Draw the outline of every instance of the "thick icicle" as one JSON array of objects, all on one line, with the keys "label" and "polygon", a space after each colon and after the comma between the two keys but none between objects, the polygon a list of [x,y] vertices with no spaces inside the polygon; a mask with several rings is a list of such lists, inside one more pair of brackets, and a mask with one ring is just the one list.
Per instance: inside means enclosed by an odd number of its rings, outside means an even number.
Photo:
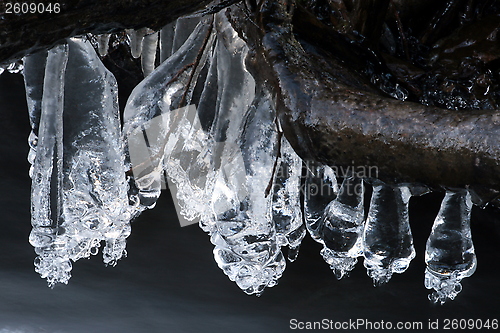
[{"label": "thick icicle", "polygon": [[300,199],[300,188],[302,169],[302,160],[295,152],[287,140],[284,136],[281,139],[281,156],[277,173],[273,188],[273,219],[276,227],[277,241],[280,246],[288,246],[288,257],[290,261],[294,261],[297,257],[300,244],[305,235],[305,227],[302,214]]},{"label": "thick icicle", "polygon": [[192,33],[202,18],[198,17],[180,17],[175,23],[175,27],[173,39],[172,43],[172,47],[171,54],[175,53],[186,41]]},{"label": "thick icicle", "polygon": [[471,235],[470,222],[471,209],[472,205],[471,198],[469,191],[465,189],[458,190],[448,190],[443,201],[439,212],[436,218],[426,245],[425,261],[427,265],[425,273],[425,284],[426,288],[436,290],[429,295],[429,299],[435,303],[439,302],[443,304],[449,299],[453,300],[462,289],[461,280],[472,275],[476,269],[477,262]]},{"label": "thick icicle", "polygon": [[277,242],[275,225],[272,219],[272,195],[266,195],[266,189],[273,176],[272,171],[277,152],[277,129],[274,121],[275,113],[271,97],[262,87],[256,88],[254,79],[247,70],[245,64],[249,48],[238,36],[223,14],[218,15],[217,27],[218,37],[216,52],[218,68],[218,112],[214,126],[214,137],[218,145],[214,151],[215,169],[217,173],[211,202],[215,217],[215,227],[212,233],[211,240],[215,246],[214,255],[219,267],[247,294],[260,294],[267,287],[274,286],[285,268],[285,261]]},{"label": "thick icicle", "polygon": [[403,273],[408,267],[411,261],[415,256],[415,250],[413,244],[413,239],[409,223],[408,206],[411,195],[410,189],[406,185],[396,186],[392,186],[384,184],[374,184],[373,191],[368,216],[363,236],[362,246],[365,259],[363,264],[367,269],[367,273],[373,280],[375,286],[380,285],[389,281],[393,273]]},{"label": "thick icicle", "polygon": [[[125,253],[125,240],[130,232],[129,221],[135,210],[128,205],[127,190],[121,145],[116,81],[111,73],[102,64],[90,43],[71,38],[68,42],[49,51],[45,73],[39,131],[40,136],[35,157],[32,192],[32,219],[33,229],[29,239],[38,255],[35,264],[36,270],[52,286],[56,283],[67,283],[70,276],[71,262],[97,253],[101,240],[107,241],[103,255],[105,264],[114,264]],[[34,98],[36,89],[31,89],[28,98]],[[35,115],[33,119],[33,128],[37,128]],[[30,70],[27,75],[34,73]]]},{"label": "thick icicle", "polygon": [[211,18],[200,23],[183,46],[134,89],[127,102],[124,113],[124,129],[123,133],[127,151],[128,165],[134,174],[131,195],[140,202],[141,209],[154,207],[155,203],[161,192],[163,169],[163,161],[167,159],[178,143],[178,137],[182,131],[188,131],[191,123],[181,127],[174,127],[170,122],[182,123],[183,111],[170,113],[189,104],[198,75],[205,61],[213,39]]},{"label": "thick icicle", "polygon": [[157,48],[158,40],[158,32],[155,32],[144,36],[142,43],[144,45],[142,46],[141,63],[142,69],[145,77],[149,75],[155,68],[155,64]]},{"label": "thick icicle", "polygon": [[362,256],[361,241],[364,224],[364,188],[362,179],[350,176],[345,177],[339,191],[337,198],[329,203],[325,210],[323,218],[323,238],[324,247],[321,252],[324,259],[330,266],[338,279],[348,275],[357,262],[357,257]]},{"label": "thick icicle", "polygon": [[34,168],[33,166],[36,154],[36,148],[38,141],[38,134],[42,105],[43,88],[45,68],[48,53],[44,50],[28,56],[23,59],[24,69],[23,73],[25,85],[26,96],[30,123],[32,130],[28,138],[28,142],[30,149],[28,155],[28,160],[31,165],[29,172],[30,177],[33,178]]},{"label": "thick icicle", "polygon": [[345,177],[339,189],[337,187],[337,181],[333,171],[329,166],[307,163],[308,175],[306,179],[306,192],[304,206],[306,214],[306,224],[311,235],[315,240],[324,245],[321,254],[324,259],[330,266],[338,279],[347,275],[354,267],[357,262],[357,257],[361,255],[361,237],[363,229],[364,215],[363,199],[364,195],[364,187],[361,179],[350,175]]}]

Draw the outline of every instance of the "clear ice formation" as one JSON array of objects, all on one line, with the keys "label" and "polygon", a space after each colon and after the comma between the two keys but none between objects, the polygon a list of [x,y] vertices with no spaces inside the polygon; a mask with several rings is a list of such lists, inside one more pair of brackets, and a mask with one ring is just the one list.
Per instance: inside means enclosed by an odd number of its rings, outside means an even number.
[{"label": "clear ice formation", "polygon": [[145,37],[148,32],[148,28],[141,28],[136,30],[132,29],[127,29],[125,30],[129,40],[129,43],[132,57],[134,58],[138,58],[140,57],[142,53],[144,35]]},{"label": "clear ice formation", "polygon": [[435,290],[429,296],[429,300],[436,303],[445,303],[448,299],[453,300],[462,289],[460,282],[464,278],[471,276],[476,270],[477,262],[471,235],[470,222],[470,218],[472,205],[470,193],[465,189],[459,189],[455,190],[448,190],[442,202],[440,210],[434,222],[431,233],[426,243],[425,261],[427,265],[425,273],[425,288]]},{"label": "clear ice formation", "polygon": [[334,172],[328,165],[314,165],[307,171],[308,175],[306,179],[306,195],[304,204],[306,215],[306,224],[313,239],[324,245],[321,251],[322,258],[327,262],[338,279],[347,276],[357,262],[357,257],[362,256],[361,245],[361,240],[364,224],[364,188],[362,180],[352,175],[347,174],[339,188]]},{"label": "clear ice formation", "polygon": [[[211,23],[201,22],[183,46],[140,83],[136,87],[131,94],[127,102],[124,113],[123,139],[126,143],[127,166],[133,173],[132,191],[137,192],[136,197],[142,209],[153,208],[161,192],[164,167],[164,160],[168,160],[169,156],[178,149],[180,144],[178,137],[190,128],[191,122],[182,120],[184,113],[179,110],[190,104],[192,95],[200,70],[206,60],[210,46],[214,42]],[[174,183],[182,182],[175,177]],[[146,137],[148,145],[146,148],[144,137]],[[186,63],[195,65],[185,67]],[[188,188],[181,186],[180,191]],[[167,170],[170,163],[165,163]],[[178,192],[178,197],[183,195]]]},{"label": "clear ice formation", "polygon": [[103,34],[101,35],[97,35],[95,36],[97,43],[98,47],[98,51],[99,55],[103,57],[107,55],[108,53],[109,47],[109,43],[111,34]]},{"label": "clear ice formation", "polygon": [[[43,65],[45,57],[43,53],[28,56],[25,60],[27,67],[25,72],[29,110],[33,129],[30,142],[35,153],[32,176],[32,231],[29,238],[38,256],[35,260],[35,269],[52,286],[57,283],[67,283],[71,275],[71,262],[97,254],[101,241],[105,241],[103,257],[105,263],[112,265],[125,254],[125,241],[130,233],[129,221],[134,211],[134,207],[129,207],[120,138],[120,123],[118,110],[116,81],[111,73],[104,67],[90,43],[77,39],[69,39],[64,43],[48,51],[43,79],[39,70]],[[40,139],[34,138],[36,130]]]},{"label": "clear ice formation", "polygon": [[[132,56],[141,59],[145,79],[134,89],[125,106],[123,131],[120,127],[115,78],[103,65],[89,43],[79,39],[70,39],[48,51],[38,52],[8,66],[10,72],[24,71],[27,101],[32,130],[29,137],[32,189],[32,229],[30,240],[37,254],[35,269],[52,286],[57,283],[67,283],[71,275],[72,262],[95,254],[104,240],[103,261],[113,266],[125,253],[125,241],[130,232],[130,220],[145,209],[153,208],[165,184],[165,174],[183,216],[190,221],[197,220],[214,245],[215,260],[224,273],[246,293],[260,295],[265,288],[276,285],[286,266],[282,248],[288,247],[288,259],[294,262],[306,231],[323,246],[321,254],[338,279],[347,276],[362,255],[369,275],[377,286],[387,282],[393,274],[405,272],[415,254],[408,216],[408,204],[411,196],[426,193],[426,188],[406,185],[391,186],[372,179],[373,191],[366,223],[364,208],[365,182],[351,173],[343,174],[339,185],[332,167],[302,161],[282,134],[276,115],[274,97],[265,84],[247,70],[248,48],[222,12],[213,16],[182,18],[153,34],[146,28],[128,32]],[[476,262],[469,223],[471,204],[470,194],[465,190],[448,190],[426,246],[425,287],[436,290],[429,297],[431,301],[443,303],[461,291],[460,281],[474,273]],[[109,35],[97,36],[97,50],[102,57],[107,53]],[[398,86],[386,88],[395,98],[404,99],[404,91],[398,92]],[[160,60],[156,60],[158,46]]]},{"label": "clear ice formation", "polygon": [[364,264],[368,274],[373,280],[374,285],[377,286],[388,282],[394,273],[402,273],[408,268],[411,261],[415,256],[415,250],[413,244],[413,239],[409,223],[408,206],[411,195],[410,189],[407,185],[392,186],[380,183],[374,185],[367,219],[362,239],[362,248],[364,256]]},{"label": "clear ice formation", "polygon": [[154,32],[147,35],[143,37],[142,45],[141,64],[144,76],[148,76],[155,68],[155,63],[157,50],[158,38],[158,32]]},{"label": "clear ice formation", "polygon": [[288,258],[292,263],[297,257],[300,244],[306,233],[305,224],[304,226],[300,198],[300,191],[302,172],[302,160],[295,152],[286,138],[282,135],[280,150],[280,158],[273,187],[273,200],[272,207],[273,215],[277,236],[277,241],[280,246],[288,246]]}]

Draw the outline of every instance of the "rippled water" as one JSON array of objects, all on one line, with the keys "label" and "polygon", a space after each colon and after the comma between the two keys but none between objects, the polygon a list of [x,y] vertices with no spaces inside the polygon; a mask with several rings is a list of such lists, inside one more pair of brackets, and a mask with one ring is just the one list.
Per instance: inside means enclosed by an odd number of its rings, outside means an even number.
[{"label": "rippled water", "polygon": [[474,276],[463,282],[465,288],[457,299],[442,306],[430,305],[423,282],[425,265],[423,256],[426,240],[443,195],[435,194],[411,199],[410,216],[417,256],[406,273],[395,277],[385,286],[375,289],[360,262],[348,278],[338,282],[318,253],[321,246],[307,237],[296,262],[288,266],[277,287],[265,291],[260,298],[247,296],[220,271],[213,259],[213,247],[205,233],[195,225],[180,228],[172,202],[168,195],[163,195],[154,210],[146,211],[133,225],[127,248],[129,256],[113,268],[105,268],[99,258],[77,262],[69,285],[49,289],[33,268],[34,251],[28,240],[30,229],[30,182],[26,157],[28,150],[26,139],[30,130],[25,106],[22,75],[3,74],[0,78],[0,190],[1,230],[0,235],[0,333],[23,332],[288,332],[291,317],[305,322],[327,318],[337,321],[364,318],[374,321],[423,321],[425,326],[430,318],[498,318],[500,302],[499,269],[500,214],[498,210],[474,210],[472,220],[473,235],[478,259],[478,268]]}]

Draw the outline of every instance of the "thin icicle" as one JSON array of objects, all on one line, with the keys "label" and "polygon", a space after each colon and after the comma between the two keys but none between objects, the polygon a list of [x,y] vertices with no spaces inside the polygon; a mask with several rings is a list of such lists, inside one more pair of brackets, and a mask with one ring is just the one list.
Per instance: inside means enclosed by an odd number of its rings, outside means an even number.
[{"label": "thin icicle", "polygon": [[29,239],[38,256],[35,260],[35,269],[42,277],[47,279],[48,284],[52,287],[57,283],[67,283],[71,276],[72,265],[70,261],[70,255],[66,248],[68,241],[63,223],[61,200],[63,195],[61,186],[62,160],[62,141],[64,94],[64,76],[68,59],[68,46],[64,44],[56,46],[48,52],[43,89],[43,99],[41,104],[42,108],[39,127],[39,140],[37,146],[33,175],[31,202],[32,206],[32,224],[33,228]]},{"label": "thin icicle", "polygon": [[99,35],[95,36],[98,46],[98,52],[101,57],[107,56],[109,48],[109,43],[111,34],[101,34],[103,35]]},{"label": "thin icicle", "polygon": [[384,184],[377,184],[373,186],[373,192],[370,204],[370,207],[363,236],[363,241],[364,265],[367,269],[367,273],[373,280],[375,287],[388,282],[394,273],[402,273],[408,268],[411,261],[415,256],[415,250],[413,244],[413,239],[409,223],[408,206],[411,195],[410,189],[406,185],[396,186],[392,186]]},{"label": "thin icicle", "polygon": [[176,21],[170,23],[163,27],[160,31],[159,37],[160,49],[160,63],[162,63],[167,59],[173,54],[172,49],[173,51],[173,44],[175,32]]},{"label": "thin icicle", "polygon": [[472,205],[471,196],[467,189],[462,189],[458,190],[448,190],[442,202],[440,210],[436,218],[426,245],[425,260],[427,267],[425,273],[425,285],[427,289],[434,289],[435,291],[429,295],[429,299],[434,302],[443,304],[449,299],[453,300],[462,289],[461,280],[472,275],[476,271],[477,262],[471,235],[470,222],[470,218]]},{"label": "thin icicle", "polygon": [[125,30],[130,42],[130,48],[132,57],[137,58],[141,57],[142,51],[143,40],[144,36],[148,33],[148,28],[141,28],[136,30],[132,29],[127,29]]},{"label": "thin icicle", "polygon": [[273,187],[273,218],[276,228],[278,245],[283,246],[288,246],[288,257],[290,261],[294,261],[297,257],[300,244],[305,235],[306,231],[303,219],[300,201],[300,186],[302,170],[302,160],[295,152],[284,135],[281,139],[281,156],[277,170],[277,175]]},{"label": "thin icicle", "polygon": [[142,45],[141,63],[143,72],[145,77],[149,75],[155,68],[155,64],[157,48],[158,40],[158,32],[154,32],[145,36],[143,39]]}]

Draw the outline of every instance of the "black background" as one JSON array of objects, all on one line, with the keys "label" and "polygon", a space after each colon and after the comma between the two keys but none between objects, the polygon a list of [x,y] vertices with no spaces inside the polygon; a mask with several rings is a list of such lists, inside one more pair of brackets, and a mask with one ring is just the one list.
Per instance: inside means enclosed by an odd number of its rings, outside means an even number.
[{"label": "black background", "polygon": [[373,321],[422,321],[425,328],[429,320],[439,319],[441,328],[445,318],[467,319],[471,318],[500,319],[500,286],[498,276],[500,272],[500,211],[490,208],[473,210],[472,229],[479,265],[475,274],[462,282],[463,290],[455,300],[442,306],[431,304],[427,298],[428,293],[423,284],[425,242],[444,194],[434,193],[410,200],[410,218],[417,255],[406,273],[394,275],[388,285],[375,288],[360,262],[348,278],[338,282],[319,254],[321,246],[306,236],[297,261],[288,265],[277,287],[267,288],[261,297],[247,296],[223,274],[214,261],[209,237],[197,225],[180,228],[169,193],[165,191],[154,210],[144,212],[133,224],[127,247],[129,255],[115,267],[104,267],[100,255],[74,263],[70,285],[59,285],[51,290],[33,269],[34,250],[28,242],[30,228],[30,182],[26,157],[28,152],[27,138],[30,130],[26,108],[22,76],[5,73],[0,76],[0,277],[0,332],[288,332],[292,317],[300,321],[316,321],[325,318],[337,321],[355,320],[361,318]]}]

